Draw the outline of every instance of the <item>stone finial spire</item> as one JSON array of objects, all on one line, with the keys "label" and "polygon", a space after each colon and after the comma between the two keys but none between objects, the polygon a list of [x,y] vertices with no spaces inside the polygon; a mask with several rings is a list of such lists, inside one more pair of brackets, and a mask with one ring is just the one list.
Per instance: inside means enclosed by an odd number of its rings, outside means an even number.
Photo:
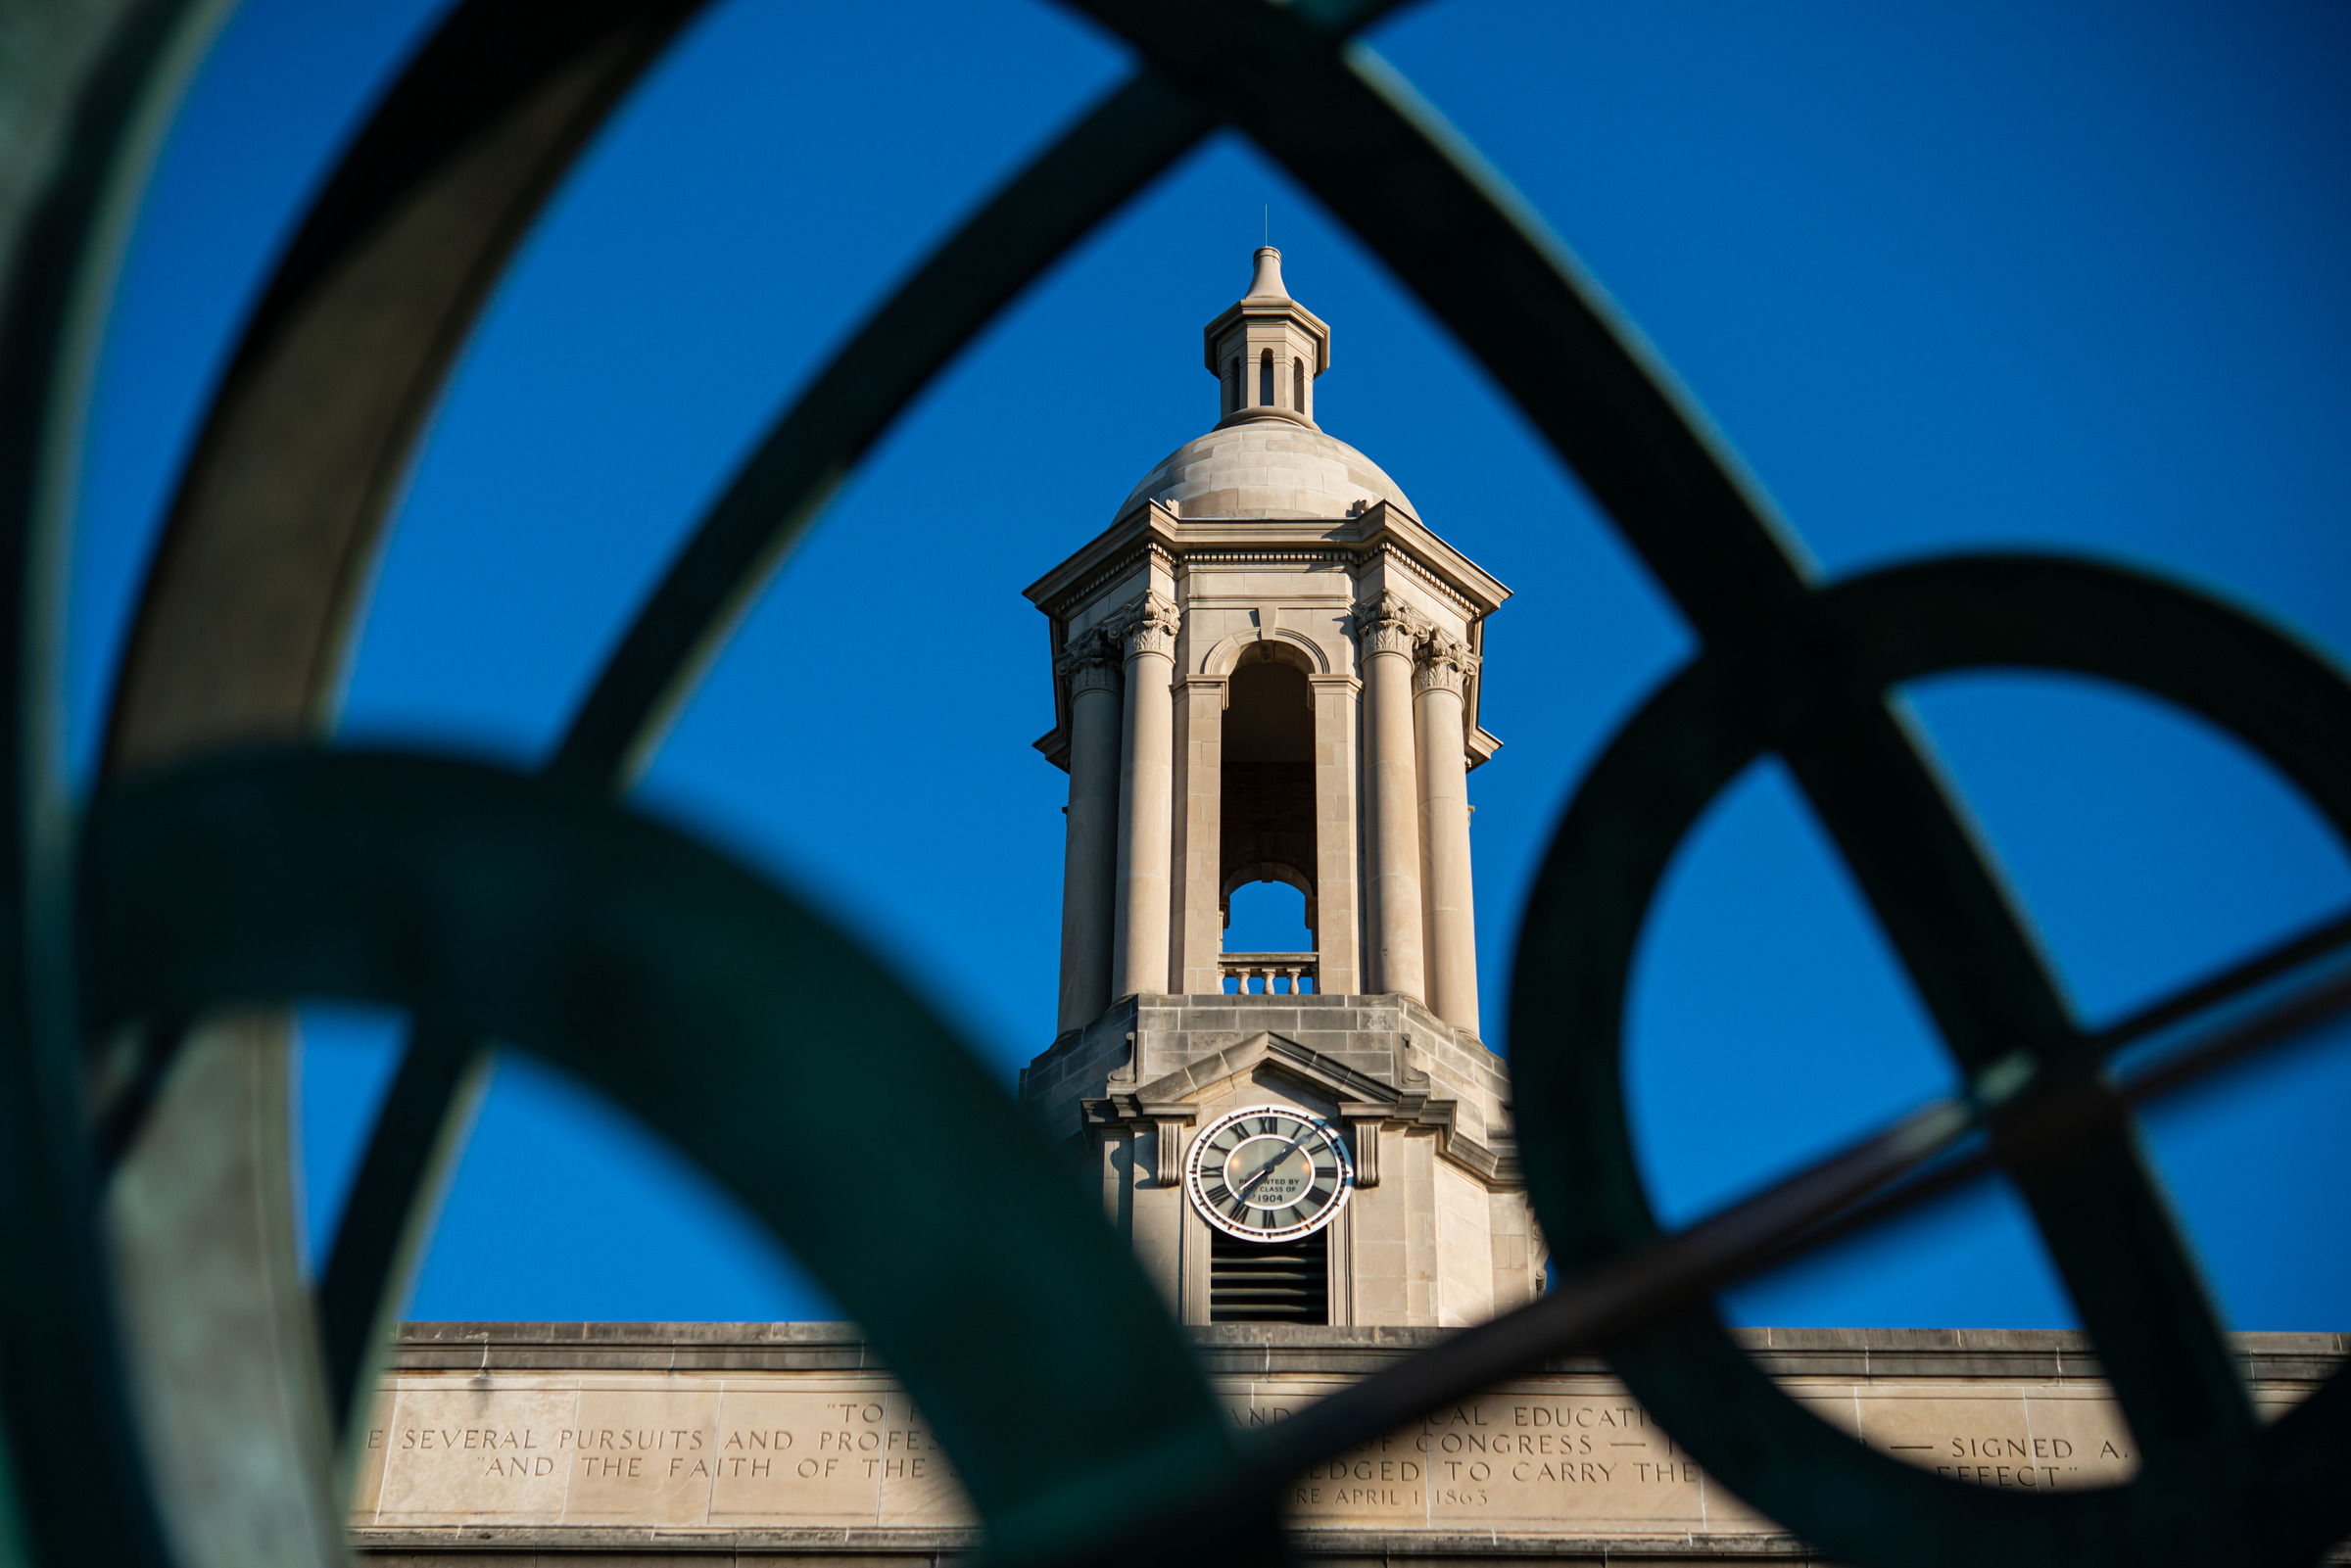
[{"label": "stone finial spire", "polygon": [[1256,250],[1250,291],[1204,328],[1205,366],[1220,380],[1220,425],[1260,418],[1284,418],[1313,426],[1314,380],[1329,367],[1329,330],[1325,323],[1288,295],[1280,272],[1281,252],[1269,245]]},{"label": "stone finial spire", "polygon": [[1268,244],[1259,248],[1254,257],[1254,269],[1252,282],[1245,298],[1287,300],[1288,296],[1282,281],[1280,266],[1280,252]]}]

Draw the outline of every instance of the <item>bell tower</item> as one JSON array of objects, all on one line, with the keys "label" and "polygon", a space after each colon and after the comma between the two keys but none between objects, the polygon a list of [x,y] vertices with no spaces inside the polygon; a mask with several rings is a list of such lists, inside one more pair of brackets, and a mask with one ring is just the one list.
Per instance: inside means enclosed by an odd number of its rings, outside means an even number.
[{"label": "bell tower", "polygon": [[[1478,725],[1484,622],[1509,592],[1430,530],[1388,475],[1314,421],[1315,383],[1330,366],[1330,328],[1286,292],[1278,250],[1258,250],[1248,292],[1203,329],[1204,361],[1218,388],[1217,423],[1155,466],[1119,506],[1111,526],[1026,591],[1050,624],[1055,725],[1036,747],[1069,773],[1057,1039],[1023,1074],[1023,1099],[1053,1133],[1084,1148],[1112,1215],[1186,1321],[1467,1324],[1539,1293],[1544,1269],[1509,1130],[1507,1068],[1480,1042],[1467,778],[1501,743]],[[1232,892],[1261,880],[1287,883],[1304,896],[1311,951],[1233,952],[1224,943]]]}]

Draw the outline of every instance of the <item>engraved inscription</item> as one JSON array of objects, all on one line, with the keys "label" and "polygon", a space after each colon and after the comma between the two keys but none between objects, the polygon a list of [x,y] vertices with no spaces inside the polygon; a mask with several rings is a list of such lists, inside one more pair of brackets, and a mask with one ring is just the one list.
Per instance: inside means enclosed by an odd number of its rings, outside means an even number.
[{"label": "engraved inscription", "polygon": [[1871,1447],[1950,1479],[1995,1490],[2030,1491],[2110,1486],[2128,1481],[2136,1469],[2135,1447],[2115,1405],[2099,1392],[2075,1388],[1952,1390],[1896,1386],[1874,1390],[1854,1402],[1860,1437]]},{"label": "engraved inscription", "polygon": [[[715,1531],[778,1526],[953,1529],[973,1523],[968,1503],[947,1457],[904,1392],[876,1372],[642,1376],[407,1374],[384,1388],[366,1432],[353,1516],[359,1526],[622,1525]],[[1289,1522],[1297,1529],[1412,1529],[1587,1535],[1774,1532],[1776,1527],[1724,1491],[1612,1379],[1562,1374],[1491,1391],[1317,1465],[1296,1477],[1288,1496]],[[2015,1492],[2115,1485],[2134,1475],[2137,1460],[2118,1409],[2100,1388],[2074,1384],[1870,1383],[1816,1379],[1789,1389],[1813,1413],[1869,1447],[1960,1483]],[[1227,1419],[1242,1433],[1274,1424],[1345,1385],[1326,1375],[1290,1374],[1221,1383]]]}]

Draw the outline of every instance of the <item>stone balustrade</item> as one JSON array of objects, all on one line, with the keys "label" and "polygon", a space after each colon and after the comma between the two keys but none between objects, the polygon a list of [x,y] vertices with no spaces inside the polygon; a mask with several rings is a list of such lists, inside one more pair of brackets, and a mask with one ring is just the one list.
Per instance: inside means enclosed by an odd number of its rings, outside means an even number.
[{"label": "stone balustrade", "polygon": [[[1311,982],[1312,990],[1319,991],[1317,954],[1310,952],[1262,952],[1222,954],[1219,964],[1221,977],[1236,981],[1235,992],[1243,995],[1303,994]],[[1286,977],[1287,986],[1277,992],[1276,980]]]}]

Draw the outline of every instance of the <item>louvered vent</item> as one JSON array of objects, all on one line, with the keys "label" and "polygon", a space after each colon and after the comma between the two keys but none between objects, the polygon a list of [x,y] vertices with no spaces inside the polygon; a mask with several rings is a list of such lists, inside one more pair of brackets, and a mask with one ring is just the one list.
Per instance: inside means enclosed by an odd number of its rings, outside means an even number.
[{"label": "louvered vent", "polygon": [[1214,1323],[1272,1322],[1321,1325],[1328,1321],[1327,1231],[1319,1231],[1298,1241],[1275,1244],[1252,1244],[1211,1229],[1210,1321]]}]

